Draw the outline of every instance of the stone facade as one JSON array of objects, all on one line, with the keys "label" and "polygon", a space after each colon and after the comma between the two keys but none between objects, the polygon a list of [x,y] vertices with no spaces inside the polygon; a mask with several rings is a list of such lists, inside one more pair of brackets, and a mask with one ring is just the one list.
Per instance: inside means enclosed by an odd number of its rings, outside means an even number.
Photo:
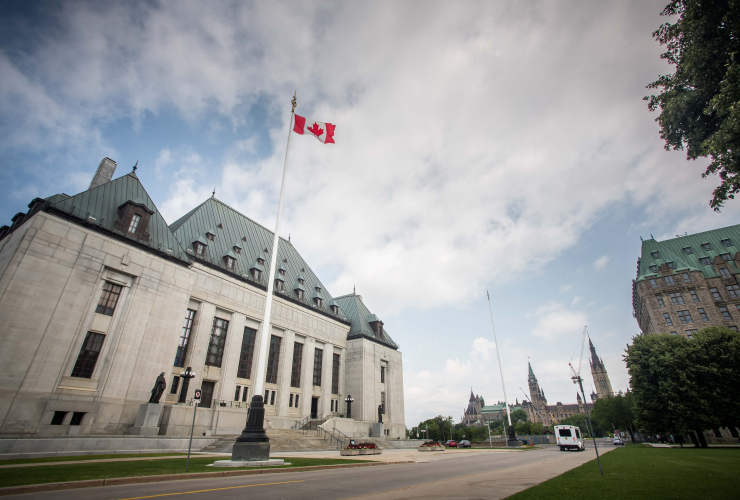
[{"label": "stone facade", "polygon": [[[529,421],[541,423],[546,426],[556,425],[563,419],[579,414],[586,414],[586,407],[590,412],[593,408],[593,403],[585,403],[578,392],[576,404],[565,404],[558,402],[554,405],[548,405],[544,392],[540,387],[530,364],[529,369],[528,383],[530,394],[530,401],[523,401],[522,406],[527,415]],[[592,395],[592,399],[595,399],[595,395]]]},{"label": "stone facade", "polygon": [[[12,227],[0,227],[0,352],[0,434],[126,434],[135,422],[140,405],[147,402],[156,377],[163,371],[167,380],[159,426],[159,435],[182,436],[189,434],[194,390],[202,387],[211,400],[197,411],[195,435],[239,433],[245,425],[256,361],[253,351],[261,336],[266,294],[266,272],[254,278],[245,268],[250,263],[272,233],[212,197],[180,220],[177,229],[166,225],[133,172],[113,181],[110,160],[102,162],[91,189],[73,197],[62,195],[32,201],[29,212],[16,215]],[[292,269],[281,275],[317,290],[304,296],[285,288],[275,293],[269,330],[274,352],[271,380],[266,385],[266,423],[270,428],[289,428],[308,416],[344,415],[346,394],[354,396],[352,417],[369,431],[382,401],[388,437],[405,437],[401,352],[383,329],[374,337],[367,317],[347,317],[289,243],[282,239],[279,254]],[[188,235],[195,231],[196,221],[209,216],[224,216],[202,235],[215,259],[197,256]],[[232,262],[215,252],[218,241],[240,247]],[[190,367],[197,374],[181,398],[183,367]],[[356,336],[348,335],[357,322],[367,322]],[[320,351],[322,363],[313,362]],[[301,356],[293,357],[300,344]],[[252,355],[246,340],[252,340]]]},{"label": "stone facade", "polygon": [[[481,396],[473,394],[472,387],[469,402],[461,419],[461,423],[468,425],[483,425],[491,421],[503,420],[507,419],[506,403],[500,401],[494,405],[486,406],[484,400]],[[512,412],[523,408],[516,399],[515,404],[510,404],[509,407]]]}]

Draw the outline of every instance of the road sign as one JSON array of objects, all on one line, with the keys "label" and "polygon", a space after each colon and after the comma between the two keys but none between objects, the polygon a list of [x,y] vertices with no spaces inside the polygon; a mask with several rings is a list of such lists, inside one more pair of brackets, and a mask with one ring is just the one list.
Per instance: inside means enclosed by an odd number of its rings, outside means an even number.
[{"label": "road sign", "polygon": [[201,389],[196,389],[194,395],[194,401],[196,402],[200,402],[201,398]]},{"label": "road sign", "polygon": [[625,435],[625,433],[624,432],[620,432],[620,434],[623,438]]}]

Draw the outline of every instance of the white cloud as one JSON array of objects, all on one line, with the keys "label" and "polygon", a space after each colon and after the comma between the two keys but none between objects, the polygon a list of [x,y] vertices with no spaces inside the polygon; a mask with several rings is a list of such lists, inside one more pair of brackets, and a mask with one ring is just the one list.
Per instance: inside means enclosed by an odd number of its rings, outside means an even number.
[{"label": "white cloud", "polygon": [[604,269],[611,258],[611,257],[607,255],[603,255],[594,261],[593,265],[595,270],[600,270]]},{"label": "white cloud", "polygon": [[164,170],[168,168],[172,161],[172,157],[171,152],[168,148],[163,148],[160,152],[158,157],[155,162],[155,171],[159,177],[164,171]]},{"label": "white cloud", "polygon": [[572,290],[572,286],[570,285],[562,284],[559,289],[560,293],[566,293]]},{"label": "white cloud", "polygon": [[537,309],[538,322],[531,332],[535,336],[550,342],[566,338],[575,338],[582,332],[583,328],[587,323],[586,316],[584,312],[565,309],[560,303],[554,302],[550,302]]},{"label": "white cloud", "polygon": [[572,300],[571,305],[574,306],[580,302],[582,298],[583,297],[578,296],[574,296]]}]

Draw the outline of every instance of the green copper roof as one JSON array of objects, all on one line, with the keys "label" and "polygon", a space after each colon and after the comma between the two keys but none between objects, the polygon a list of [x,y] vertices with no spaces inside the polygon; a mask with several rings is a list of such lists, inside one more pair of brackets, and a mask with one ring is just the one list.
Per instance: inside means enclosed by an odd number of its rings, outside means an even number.
[{"label": "green copper roof", "polygon": [[[237,274],[241,277],[266,288],[274,233],[212,196],[169,227],[185,248],[192,260],[204,262],[225,272]],[[278,262],[282,263],[286,270],[285,279],[286,283],[297,283],[297,276],[303,276],[307,287],[315,288],[320,287],[318,294],[323,300],[321,311],[327,315],[334,316],[326,304],[333,298],[295,249],[291,243],[280,237],[278,249]],[[312,298],[305,295],[303,299],[299,299],[292,288],[283,292],[275,291],[276,295],[286,297],[311,309],[317,309]],[[205,237],[206,232],[211,232],[215,236],[213,241],[207,240],[208,244],[204,256],[196,255],[191,243]],[[243,251],[239,255],[231,254],[236,261],[233,271],[227,269],[223,257],[231,250],[237,240]],[[255,282],[249,271],[252,267],[262,270],[259,281]],[[340,311],[336,318],[347,322],[347,317]],[[264,264],[260,265],[256,259],[264,259]]]},{"label": "green copper roof", "polygon": [[[111,181],[71,197],[61,199],[51,206],[49,210],[61,212],[66,215],[117,235],[122,238],[130,239],[121,231],[115,228],[114,224],[118,219],[118,207],[129,201],[135,202],[144,206],[153,213],[150,219],[147,229],[149,236],[148,241],[130,240],[136,243],[143,245],[168,257],[176,259],[184,263],[190,263],[184,248],[180,244],[168,227],[158,210],[135,174],[130,173]],[[49,198],[49,200],[56,199],[58,195]]]},{"label": "green copper roof", "polygon": [[531,366],[531,363],[528,363],[529,371],[529,377],[532,378],[536,378],[533,372],[533,370]]},{"label": "green copper roof", "polygon": [[[641,256],[638,261],[637,277],[636,282],[661,275],[654,269],[670,262],[674,263],[674,274],[687,270],[694,271],[701,271],[706,279],[720,276],[713,264],[716,257],[728,254],[732,260],[740,249],[740,225],[736,225],[691,235],[681,236],[659,242],[652,238],[642,242]],[[740,272],[736,264],[732,261],[727,261],[728,266],[733,274]],[[701,258],[709,258],[709,264],[701,264]],[[711,249],[707,250],[701,245],[709,243]],[[723,240],[729,240],[731,246],[726,246]],[[686,253],[686,248],[690,249],[691,253]]]},{"label": "green copper roof", "polygon": [[[505,404],[494,404],[496,405],[485,406],[481,408],[481,413],[497,413],[505,410]],[[523,407],[515,405],[511,407],[511,411],[515,411]]]},{"label": "green copper roof", "polygon": [[365,337],[395,349],[399,346],[393,341],[383,328],[382,338],[378,338],[367,319],[367,318],[375,315],[370,312],[358,295],[353,293],[347,295],[335,298],[336,302],[340,309],[348,318],[351,324],[351,328],[347,338],[350,339],[354,338]]}]

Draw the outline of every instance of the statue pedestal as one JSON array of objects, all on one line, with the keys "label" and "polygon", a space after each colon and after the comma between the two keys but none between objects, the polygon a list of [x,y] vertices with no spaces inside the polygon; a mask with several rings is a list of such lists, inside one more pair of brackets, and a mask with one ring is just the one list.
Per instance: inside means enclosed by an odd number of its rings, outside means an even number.
[{"label": "statue pedestal", "polygon": [[385,434],[384,423],[373,423],[371,433],[372,437],[385,437]]},{"label": "statue pedestal", "polygon": [[162,405],[153,403],[144,403],[139,406],[139,410],[135,421],[135,425],[128,430],[128,434],[135,435],[158,435],[159,431],[159,421],[162,409]]}]

